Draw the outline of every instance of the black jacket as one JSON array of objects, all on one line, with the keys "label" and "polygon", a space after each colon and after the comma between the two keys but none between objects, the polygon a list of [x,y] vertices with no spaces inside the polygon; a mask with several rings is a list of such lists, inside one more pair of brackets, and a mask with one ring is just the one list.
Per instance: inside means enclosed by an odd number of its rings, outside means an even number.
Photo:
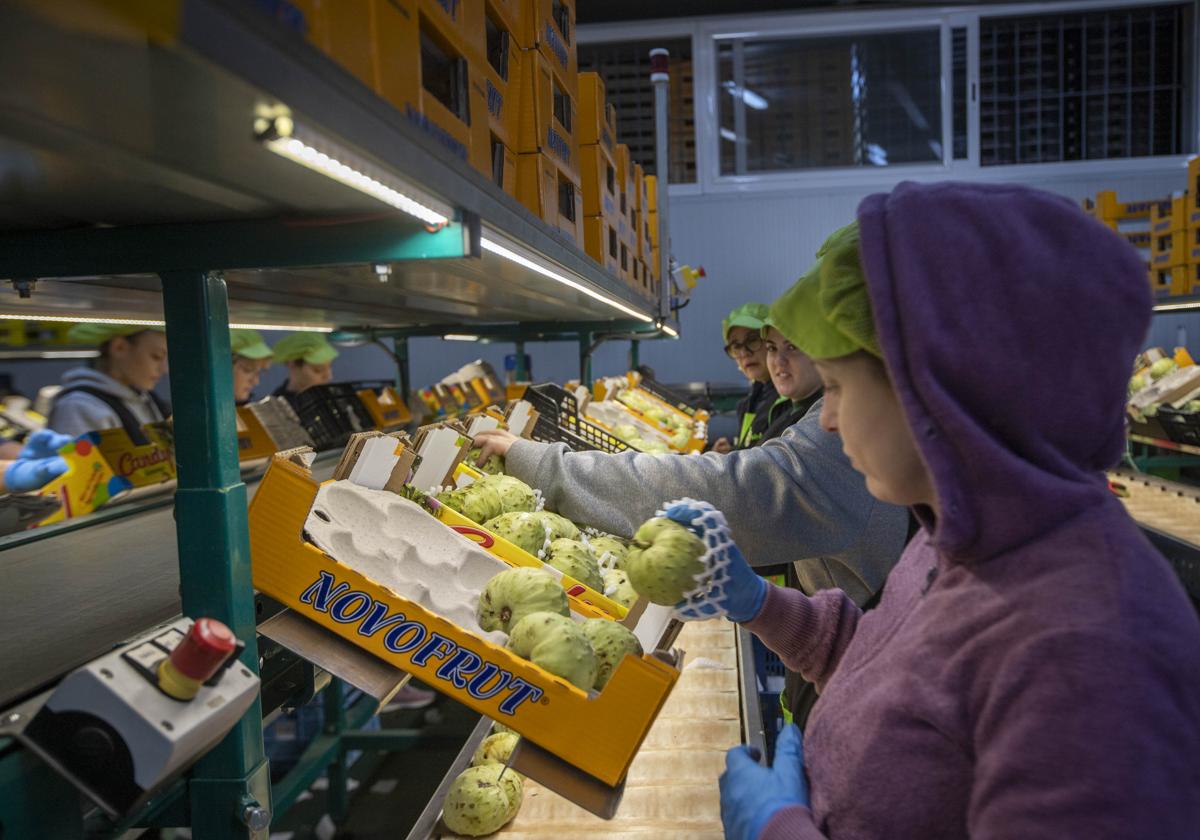
[{"label": "black jacket", "polygon": [[769,382],[765,383],[753,382],[746,396],[737,404],[737,415],[738,431],[733,443],[733,449],[747,449],[759,444],[770,423],[770,409],[780,398],[773,384]]}]

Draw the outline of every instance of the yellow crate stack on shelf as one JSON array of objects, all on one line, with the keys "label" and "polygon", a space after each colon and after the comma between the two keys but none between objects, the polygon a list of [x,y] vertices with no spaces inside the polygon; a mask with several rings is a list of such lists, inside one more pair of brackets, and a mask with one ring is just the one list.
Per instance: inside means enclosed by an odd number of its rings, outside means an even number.
[{"label": "yellow crate stack on shelf", "polygon": [[619,276],[618,204],[619,200],[615,160],[613,156],[616,135],[615,110],[607,104],[605,83],[596,72],[579,73],[579,120],[578,127],[584,215],[585,252],[615,276]]}]

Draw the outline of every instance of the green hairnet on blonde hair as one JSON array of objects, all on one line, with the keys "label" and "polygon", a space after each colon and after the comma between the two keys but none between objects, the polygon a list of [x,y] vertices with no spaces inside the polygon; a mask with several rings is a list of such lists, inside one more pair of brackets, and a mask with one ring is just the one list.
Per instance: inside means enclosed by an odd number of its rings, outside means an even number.
[{"label": "green hairnet on blonde hair", "polygon": [[878,358],[882,358],[859,254],[859,229],[856,221],[833,233],[818,250],[816,262],[793,286],[771,305],[769,319],[801,352],[814,359],[828,359],[849,355],[862,349]]},{"label": "green hairnet on blonde hair", "polygon": [[749,302],[734,308],[723,321],[722,326],[723,340],[728,341],[730,330],[735,327],[745,327],[756,333],[761,331],[769,310],[767,305],[755,302]]}]

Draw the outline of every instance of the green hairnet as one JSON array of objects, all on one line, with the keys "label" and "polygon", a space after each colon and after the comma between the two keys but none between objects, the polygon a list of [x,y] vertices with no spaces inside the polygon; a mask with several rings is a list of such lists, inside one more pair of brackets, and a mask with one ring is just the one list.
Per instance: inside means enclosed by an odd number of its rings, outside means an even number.
[{"label": "green hairnet", "polygon": [[230,329],[230,338],[231,354],[254,360],[263,360],[273,356],[273,351],[265,342],[262,336],[258,331],[250,329]]},{"label": "green hairnet", "polygon": [[98,323],[76,323],[68,330],[68,339],[69,343],[96,346],[100,346],[117,337],[127,337],[145,331],[164,332],[164,328],[160,326]]},{"label": "green hairnet", "polygon": [[311,332],[296,332],[288,335],[276,343],[273,353],[276,361],[282,363],[300,359],[310,364],[322,364],[331,361],[338,356],[338,351],[330,345],[322,334]]},{"label": "green hairnet", "polygon": [[757,333],[761,330],[769,309],[767,305],[754,302],[748,302],[732,310],[723,321],[722,328],[723,340],[728,341],[730,330],[735,327],[745,327]]},{"label": "green hairnet", "polygon": [[859,253],[859,227],[855,222],[838,230],[828,238],[818,251],[816,262],[792,287],[773,303],[770,309],[770,320],[797,348],[813,359],[837,358],[862,350],[882,359]]}]

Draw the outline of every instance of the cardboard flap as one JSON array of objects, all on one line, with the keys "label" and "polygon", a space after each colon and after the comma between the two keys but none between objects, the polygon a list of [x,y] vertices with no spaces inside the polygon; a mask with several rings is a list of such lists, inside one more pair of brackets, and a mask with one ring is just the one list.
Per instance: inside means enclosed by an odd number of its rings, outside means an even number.
[{"label": "cardboard flap", "polygon": [[525,738],[520,738],[511,755],[507,766],[533,779],[550,790],[603,819],[611,819],[615,814],[623,796],[625,785],[624,780],[615,787],[610,786],[538,746]]}]

